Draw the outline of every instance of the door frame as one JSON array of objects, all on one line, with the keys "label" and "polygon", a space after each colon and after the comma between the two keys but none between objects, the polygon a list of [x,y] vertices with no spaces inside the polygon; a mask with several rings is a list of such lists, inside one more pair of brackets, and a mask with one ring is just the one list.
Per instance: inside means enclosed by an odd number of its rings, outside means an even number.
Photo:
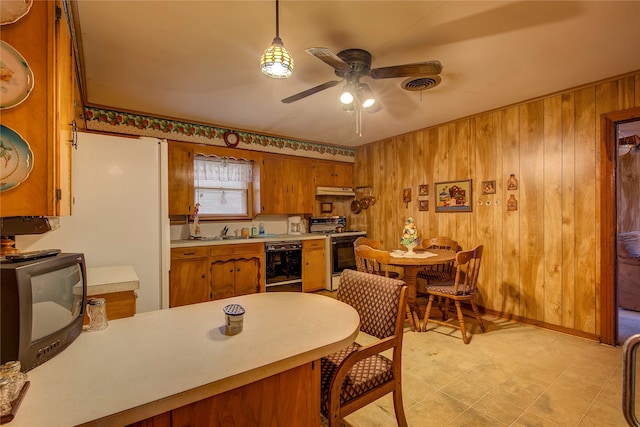
[{"label": "door frame", "polygon": [[601,116],[600,139],[600,174],[601,178],[600,199],[600,272],[600,341],[605,344],[616,345],[618,321],[617,310],[617,270],[616,266],[617,252],[616,248],[617,232],[617,167],[616,124],[640,118],[640,107],[607,113]]}]

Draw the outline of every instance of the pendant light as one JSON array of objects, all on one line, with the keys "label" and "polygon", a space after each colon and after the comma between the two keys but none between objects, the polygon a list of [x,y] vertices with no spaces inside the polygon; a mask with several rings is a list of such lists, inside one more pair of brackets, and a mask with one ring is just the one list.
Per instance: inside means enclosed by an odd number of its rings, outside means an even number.
[{"label": "pendant light", "polygon": [[260,60],[261,71],[266,75],[273,78],[287,78],[291,76],[293,71],[294,65],[293,59],[289,53],[285,48],[283,43],[279,36],[279,1],[276,0],[276,35],[271,44],[265,51]]}]

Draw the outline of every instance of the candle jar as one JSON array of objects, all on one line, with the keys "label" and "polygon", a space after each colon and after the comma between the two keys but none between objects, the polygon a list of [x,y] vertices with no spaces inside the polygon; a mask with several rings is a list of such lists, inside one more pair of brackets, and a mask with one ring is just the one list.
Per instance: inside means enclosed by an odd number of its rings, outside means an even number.
[{"label": "candle jar", "polygon": [[16,399],[19,395],[23,387],[27,380],[27,374],[20,371],[21,367],[21,363],[18,361],[10,361],[0,365],[0,378],[6,379],[8,380],[7,389],[7,397],[10,402]]},{"label": "candle jar", "polygon": [[108,325],[106,310],[106,302],[104,298],[92,298],[88,300],[87,307],[87,313],[90,321],[88,331],[99,331],[105,329]]}]

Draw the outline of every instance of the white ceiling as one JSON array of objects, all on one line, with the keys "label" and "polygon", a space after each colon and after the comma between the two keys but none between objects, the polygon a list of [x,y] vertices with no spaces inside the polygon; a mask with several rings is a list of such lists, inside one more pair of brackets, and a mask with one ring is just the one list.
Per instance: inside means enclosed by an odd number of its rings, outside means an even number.
[{"label": "white ceiling", "polygon": [[[280,36],[295,61],[294,75],[288,79],[270,79],[257,68],[260,56],[275,36],[275,1],[118,1],[77,0],[87,104],[267,134],[352,147],[423,128],[640,69],[640,1],[554,1],[550,2],[472,1],[324,1],[286,0],[280,1]],[[375,114],[363,114],[363,136],[356,135],[353,113],[343,112],[338,100],[341,84],[291,104],[283,104],[279,100],[336,78],[332,67],[305,52],[307,47],[326,47],[335,53],[348,48],[364,48],[373,54],[372,68],[438,59],[443,65],[441,84],[424,92],[408,92],[399,87],[404,78],[377,80],[364,78],[382,103],[383,109]]]}]

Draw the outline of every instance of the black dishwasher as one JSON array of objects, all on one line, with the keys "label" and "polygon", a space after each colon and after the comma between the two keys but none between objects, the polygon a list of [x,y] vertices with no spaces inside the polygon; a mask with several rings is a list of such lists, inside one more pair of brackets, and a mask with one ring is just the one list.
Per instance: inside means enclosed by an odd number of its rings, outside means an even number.
[{"label": "black dishwasher", "polygon": [[302,241],[280,241],[265,243],[265,279],[267,292],[282,291],[302,291]]}]

